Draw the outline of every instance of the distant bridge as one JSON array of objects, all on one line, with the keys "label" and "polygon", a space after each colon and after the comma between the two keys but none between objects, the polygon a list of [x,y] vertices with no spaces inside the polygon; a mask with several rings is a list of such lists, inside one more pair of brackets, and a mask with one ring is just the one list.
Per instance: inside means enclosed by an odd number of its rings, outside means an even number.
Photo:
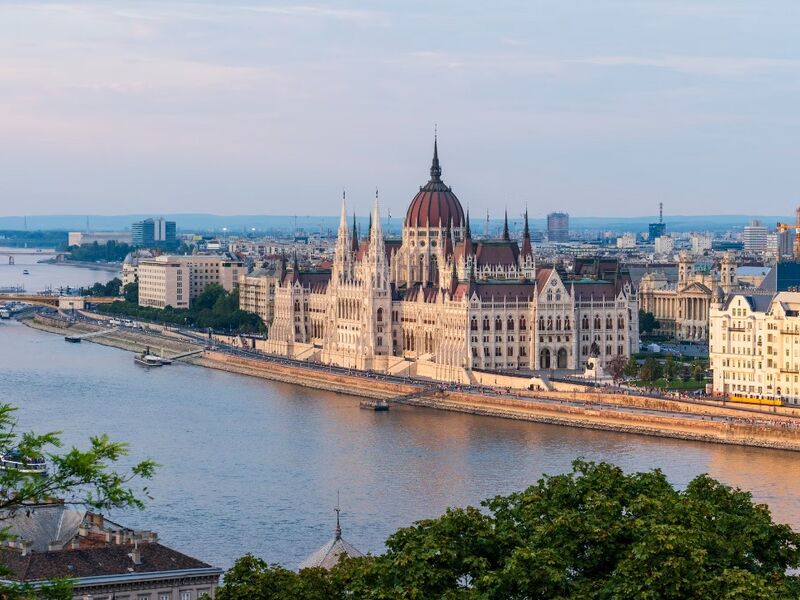
[{"label": "distant bridge", "polygon": [[11,265],[15,265],[15,256],[26,255],[33,255],[45,257],[54,257],[58,263],[64,262],[65,258],[71,255],[67,252],[60,252],[56,250],[45,250],[41,251],[26,249],[5,249],[0,252],[0,257],[7,257],[7,264]]},{"label": "distant bridge", "polygon": [[25,295],[24,294],[0,294],[0,301],[5,301],[10,302],[14,301],[66,309],[73,308],[82,310],[87,302],[92,303],[104,304],[111,303],[119,298],[113,297],[87,296]]}]

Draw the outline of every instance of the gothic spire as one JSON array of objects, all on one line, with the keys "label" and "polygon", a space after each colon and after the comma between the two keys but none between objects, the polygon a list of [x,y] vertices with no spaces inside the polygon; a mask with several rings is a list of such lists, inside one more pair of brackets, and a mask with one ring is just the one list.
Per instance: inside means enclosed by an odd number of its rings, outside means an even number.
[{"label": "gothic spire", "polygon": [[504,223],[503,234],[503,240],[510,240],[510,237],[508,225],[507,208],[505,211]]},{"label": "gothic spire", "polygon": [[374,239],[377,244],[382,244],[383,240],[383,234],[380,221],[380,211],[378,194],[378,190],[376,189],[375,201],[373,211],[370,216],[370,239]]},{"label": "gothic spire", "polygon": [[355,253],[358,249],[359,245],[358,231],[357,226],[356,215],[354,211],[353,216],[353,226],[351,240],[351,244],[352,244],[351,248]]},{"label": "gothic spire", "polygon": [[531,243],[529,227],[528,218],[528,211],[526,206],[524,217],[524,230],[523,235],[522,256],[525,257],[532,256],[532,247]]},{"label": "gothic spire", "polygon": [[524,227],[523,238],[528,238],[530,237],[529,228],[528,217],[528,213],[527,204],[526,207],[524,215]]},{"label": "gothic spire", "polygon": [[339,497],[339,493],[337,490],[337,504],[335,509],[336,516],[336,520],[335,539],[340,541],[342,534],[340,523],[340,508]]},{"label": "gothic spire", "polygon": [[293,283],[299,280],[299,265],[297,253],[295,250],[293,257],[293,263],[292,267],[293,271],[292,276],[292,281]]},{"label": "gothic spire", "polygon": [[431,177],[431,181],[437,182],[441,181],[441,169],[438,156],[438,134],[435,129],[434,150],[433,157],[430,172]]},{"label": "gothic spire", "polygon": [[339,233],[346,232],[347,230],[346,207],[346,194],[344,190],[343,191],[341,209],[340,221],[339,228]]},{"label": "gothic spire", "polygon": [[470,218],[469,213],[469,207],[467,210],[466,217],[465,222],[466,220],[465,227],[466,227],[465,236],[471,238]]}]

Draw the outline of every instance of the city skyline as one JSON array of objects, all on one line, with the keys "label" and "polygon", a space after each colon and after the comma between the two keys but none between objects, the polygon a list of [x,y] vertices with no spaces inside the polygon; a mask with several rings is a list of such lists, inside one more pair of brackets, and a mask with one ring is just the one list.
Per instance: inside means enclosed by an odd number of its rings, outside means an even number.
[{"label": "city skyline", "polygon": [[762,213],[784,214],[794,204],[797,118],[792,115],[800,60],[789,17],[799,7],[786,1],[755,7],[747,3],[654,2],[640,5],[604,0],[588,7],[551,2],[507,5],[504,10],[474,5],[387,4],[368,9],[346,3],[295,6],[246,1],[231,7],[200,2],[114,3],[10,2],[0,7],[0,65],[2,160],[3,215],[216,212],[263,214],[321,214],[345,186],[353,208],[366,215],[377,184],[384,205],[400,210],[425,180],[434,126],[438,122],[443,178],[475,214],[528,204],[533,215],[562,210],[574,215],[611,217],[651,213],[660,201],[674,214],[749,214],[756,205]]}]

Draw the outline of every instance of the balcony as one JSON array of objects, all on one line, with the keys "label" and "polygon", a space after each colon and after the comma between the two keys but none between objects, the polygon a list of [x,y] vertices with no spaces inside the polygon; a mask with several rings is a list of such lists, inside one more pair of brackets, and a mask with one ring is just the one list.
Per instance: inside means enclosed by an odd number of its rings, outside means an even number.
[{"label": "balcony", "polygon": [[800,369],[799,371],[798,368],[781,368],[779,373],[792,374],[796,374],[800,373]]}]

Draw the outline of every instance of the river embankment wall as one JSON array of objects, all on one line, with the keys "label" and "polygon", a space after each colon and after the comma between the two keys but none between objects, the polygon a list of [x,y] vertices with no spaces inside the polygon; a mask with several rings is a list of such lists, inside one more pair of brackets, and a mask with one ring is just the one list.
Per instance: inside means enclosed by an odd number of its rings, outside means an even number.
[{"label": "river embankment wall", "polygon": [[[408,405],[480,415],[558,425],[689,440],[800,451],[800,428],[786,427],[787,417],[796,416],[796,409],[788,409],[786,413],[748,413],[739,408],[625,394],[576,391],[571,392],[515,390],[516,397],[456,390],[444,390],[402,400]],[[202,355],[187,358],[186,362],[229,372],[312,388],[370,398],[393,398],[420,390],[420,381],[406,385],[374,378],[361,373],[347,374],[322,368],[255,359],[207,349]],[[177,338],[152,340],[152,336],[132,330],[121,330],[88,341],[140,352],[145,346],[160,347],[170,351],[183,352],[200,346]],[[64,334],[64,321],[38,315],[28,323],[39,329]],[[78,323],[68,326],[74,333],[97,331],[97,327]]]}]

